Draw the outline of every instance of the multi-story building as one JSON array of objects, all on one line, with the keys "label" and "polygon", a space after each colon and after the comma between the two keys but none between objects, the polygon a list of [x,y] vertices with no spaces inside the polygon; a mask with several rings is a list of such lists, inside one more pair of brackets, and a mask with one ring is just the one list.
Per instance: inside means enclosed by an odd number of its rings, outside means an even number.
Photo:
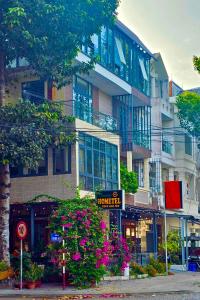
[{"label": "multi-story building", "polygon": [[[30,99],[30,101],[39,102],[44,101],[45,97],[51,101],[63,101],[65,113],[75,117],[74,129],[77,133],[78,139],[76,143],[60,150],[53,148],[48,149],[37,171],[18,167],[11,167],[12,181],[10,230],[11,228],[11,251],[18,246],[14,233],[16,222],[20,219],[25,219],[30,228],[26,243],[28,249],[38,254],[49,239],[49,233],[46,227],[50,213],[55,207],[55,203],[48,200],[47,194],[64,199],[74,196],[77,187],[80,187],[82,196],[88,193],[94,196],[94,191],[98,188],[110,190],[120,188],[120,160],[126,164],[129,171],[134,170],[138,175],[139,189],[135,195],[126,194],[126,209],[120,216],[123,234],[133,241],[133,252],[156,252],[158,241],[157,236],[161,234],[160,224],[156,220],[159,214],[156,203],[150,198],[149,179],[149,161],[151,154],[151,89],[150,60],[154,58],[152,54],[133,32],[132,32],[118,20],[113,28],[103,27],[101,33],[92,37],[92,44],[83,43],[82,50],[75,59],[79,62],[87,62],[90,55],[97,54],[99,61],[89,74],[74,76],[72,83],[58,91],[48,83],[29,76],[26,60],[17,60],[10,67],[10,72],[14,72],[17,79],[13,84],[8,86],[7,102],[12,102],[21,97]],[[116,223],[118,216],[115,211],[105,214],[109,223]],[[33,204],[27,202],[39,194],[44,195]]]},{"label": "multi-story building", "polygon": [[150,165],[150,184],[151,194],[158,202],[161,209],[164,209],[164,182],[178,180],[182,182],[183,208],[182,210],[174,211],[167,211],[167,230],[180,230],[183,238],[190,235],[195,229],[199,231],[198,210],[198,198],[196,192],[196,183],[198,179],[197,166],[197,154],[198,150],[194,138],[188,134],[185,130],[180,127],[180,123],[177,115],[176,96],[183,91],[179,86],[172,82],[169,83],[168,75],[160,54],[155,54],[156,60],[152,60],[151,70],[152,80],[152,155]]}]

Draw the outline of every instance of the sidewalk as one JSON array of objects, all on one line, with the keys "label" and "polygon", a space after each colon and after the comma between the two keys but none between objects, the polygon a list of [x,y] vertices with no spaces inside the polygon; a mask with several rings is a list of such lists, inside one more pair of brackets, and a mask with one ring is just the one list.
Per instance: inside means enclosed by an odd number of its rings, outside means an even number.
[{"label": "sidewalk", "polygon": [[117,294],[136,295],[141,294],[143,295],[148,294],[152,294],[160,293],[158,294],[171,293],[173,292],[178,293],[196,293],[200,292],[200,273],[186,272],[178,273],[174,275],[166,277],[167,276],[161,276],[153,278],[139,279],[124,281],[103,282],[96,288],[80,290],[72,287],[68,287],[64,290],[62,290],[62,287],[57,285],[41,285],[43,287],[32,290],[25,289],[21,291],[14,289],[0,289],[0,298],[6,299],[6,297],[16,297],[20,295],[24,296],[45,297],[51,296],[74,295],[83,295],[83,299],[87,295],[96,295]]}]

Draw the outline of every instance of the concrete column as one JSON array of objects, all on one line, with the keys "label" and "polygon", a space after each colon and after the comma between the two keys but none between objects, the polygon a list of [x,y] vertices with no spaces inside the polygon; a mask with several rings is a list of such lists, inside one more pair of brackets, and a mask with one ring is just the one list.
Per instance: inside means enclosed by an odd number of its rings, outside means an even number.
[{"label": "concrete column", "polygon": [[185,263],[185,249],[184,245],[185,245],[184,239],[185,235],[185,220],[184,218],[180,218],[181,233],[182,249],[182,265],[186,264]]},{"label": "concrete column", "polygon": [[155,164],[156,162],[156,188],[158,193],[162,193],[163,189],[162,180],[162,167],[161,162],[160,160],[156,160]]},{"label": "concrete column", "polygon": [[187,198],[186,191],[186,185],[185,172],[179,172],[179,181],[182,181],[182,190],[183,204],[183,209],[184,207],[184,203],[186,196]]},{"label": "concrete column", "polygon": [[133,156],[132,151],[127,151],[127,169],[129,172],[133,171]]},{"label": "concrete column", "polygon": [[158,245],[158,240],[157,225],[157,218],[155,214],[153,214],[153,246],[154,254],[154,258],[157,259]]},{"label": "concrete column", "polygon": [[156,78],[154,77],[152,77],[151,84],[151,88],[152,90],[151,95],[152,93],[152,98],[155,98],[156,96]]},{"label": "concrete column", "polygon": [[149,184],[149,158],[145,159],[144,160],[144,188],[148,190],[149,190],[150,185]]}]

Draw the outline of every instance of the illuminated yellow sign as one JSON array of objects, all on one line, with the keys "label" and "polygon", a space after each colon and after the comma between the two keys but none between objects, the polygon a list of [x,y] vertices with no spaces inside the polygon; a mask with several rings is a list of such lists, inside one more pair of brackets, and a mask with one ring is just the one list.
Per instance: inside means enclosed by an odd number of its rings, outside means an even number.
[{"label": "illuminated yellow sign", "polygon": [[125,208],[125,202],[124,195],[124,191],[120,190],[116,190],[112,191],[100,191],[96,192],[96,201],[98,206],[99,206],[103,209],[115,209],[124,210]]}]

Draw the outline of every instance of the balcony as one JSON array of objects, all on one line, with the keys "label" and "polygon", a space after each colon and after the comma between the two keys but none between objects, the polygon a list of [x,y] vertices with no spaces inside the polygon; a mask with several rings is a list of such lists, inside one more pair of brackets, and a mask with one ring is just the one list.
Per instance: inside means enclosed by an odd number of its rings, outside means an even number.
[{"label": "balcony", "polygon": [[162,151],[171,155],[173,154],[173,147],[172,143],[171,143],[168,141],[163,139],[162,142]]},{"label": "balcony", "polygon": [[118,129],[117,119],[116,121],[111,115],[107,115],[100,112],[94,110],[91,105],[87,105],[79,101],[74,101],[76,100],[72,101],[73,105],[73,115],[77,118],[81,120],[85,121],[91,124],[101,128],[104,130],[112,132],[116,132]]}]

